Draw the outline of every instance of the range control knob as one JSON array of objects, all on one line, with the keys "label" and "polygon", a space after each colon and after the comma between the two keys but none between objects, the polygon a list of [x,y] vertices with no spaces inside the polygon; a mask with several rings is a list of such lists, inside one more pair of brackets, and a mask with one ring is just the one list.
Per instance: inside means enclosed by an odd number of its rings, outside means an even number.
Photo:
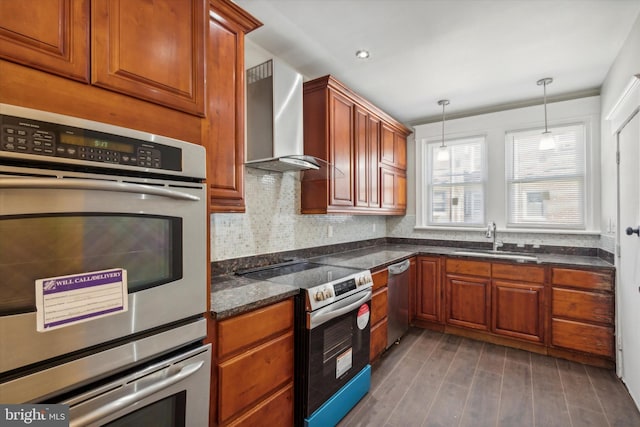
[{"label": "range control knob", "polygon": [[317,291],[314,296],[315,301],[323,301],[324,299],[324,295],[322,291],[320,290],[321,291]]}]

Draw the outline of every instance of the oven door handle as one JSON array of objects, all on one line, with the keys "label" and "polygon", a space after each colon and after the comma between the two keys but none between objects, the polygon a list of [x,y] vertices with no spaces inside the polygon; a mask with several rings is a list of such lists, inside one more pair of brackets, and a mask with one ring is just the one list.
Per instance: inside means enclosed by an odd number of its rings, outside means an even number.
[{"label": "oven door handle", "polygon": [[[358,308],[364,303],[370,300],[373,292],[369,289],[363,293],[363,297],[360,297],[360,293],[346,298],[328,306],[320,309],[315,312],[310,313],[308,329],[312,329],[342,315]],[[358,299],[354,301],[355,297]]]},{"label": "oven door handle", "polygon": [[0,180],[0,188],[27,189],[64,189],[87,190],[122,192],[154,195],[182,200],[195,201],[199,201],[200,197],[182,192],[148,185],[123,182],[81,179],[37,178],[31,178],[25,179],[21,178]]},{"label": "oven door handle", "polygon": [[200,361],[185,366],[172,375],[135,392],[114,400],[92,411],[70,420],[70,427],[80,427],[100,420],[134,403],[152,395],[194,374],[204,365],[204,361]]}]

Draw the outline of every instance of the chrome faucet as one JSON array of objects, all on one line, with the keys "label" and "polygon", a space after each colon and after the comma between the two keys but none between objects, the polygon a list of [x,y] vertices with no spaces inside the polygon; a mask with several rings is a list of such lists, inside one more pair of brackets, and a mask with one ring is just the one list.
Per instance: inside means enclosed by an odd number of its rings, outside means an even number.
[{"label": "chrome faucet", "polygon": [[486,232],[485,233],[486,238],[493,239],[493,248],[492,248],[494,252],[498,250],[499,247],[503,246],[503,242],[498,240],[497,239],[497,235],[496,226],[495,222],[492,221],[488,223]]}]

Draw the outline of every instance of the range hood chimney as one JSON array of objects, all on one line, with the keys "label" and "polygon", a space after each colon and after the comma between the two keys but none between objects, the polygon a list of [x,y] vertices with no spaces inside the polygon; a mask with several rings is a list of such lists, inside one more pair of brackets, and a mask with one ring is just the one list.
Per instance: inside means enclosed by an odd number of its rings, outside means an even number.
[{"label": "range hood chimney", "polygon": [[273,59],[246,70],[247,94],[247,135],[246,166],[264,170],[281,172],[319,169],[319,165],[314,157],[304,155],[303,124],[302,75],[283,63]]}]

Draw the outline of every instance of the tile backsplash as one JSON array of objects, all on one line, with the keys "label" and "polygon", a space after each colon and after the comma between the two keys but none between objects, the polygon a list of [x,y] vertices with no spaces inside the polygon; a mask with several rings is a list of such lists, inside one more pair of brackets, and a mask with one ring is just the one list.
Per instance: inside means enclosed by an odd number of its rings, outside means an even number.
[{"label": "tile backsplash", "polygon": [[242,214],[214,214],[210,215],[211,233],[211,261],[216,261],[247,256],[300,249],[363,240],[382,238],[386,237],[386,218],[381,216],[331,215],[300,215],[301,172],[271,173],[248,168],[245,172],[245,190],[246,212]]}]

